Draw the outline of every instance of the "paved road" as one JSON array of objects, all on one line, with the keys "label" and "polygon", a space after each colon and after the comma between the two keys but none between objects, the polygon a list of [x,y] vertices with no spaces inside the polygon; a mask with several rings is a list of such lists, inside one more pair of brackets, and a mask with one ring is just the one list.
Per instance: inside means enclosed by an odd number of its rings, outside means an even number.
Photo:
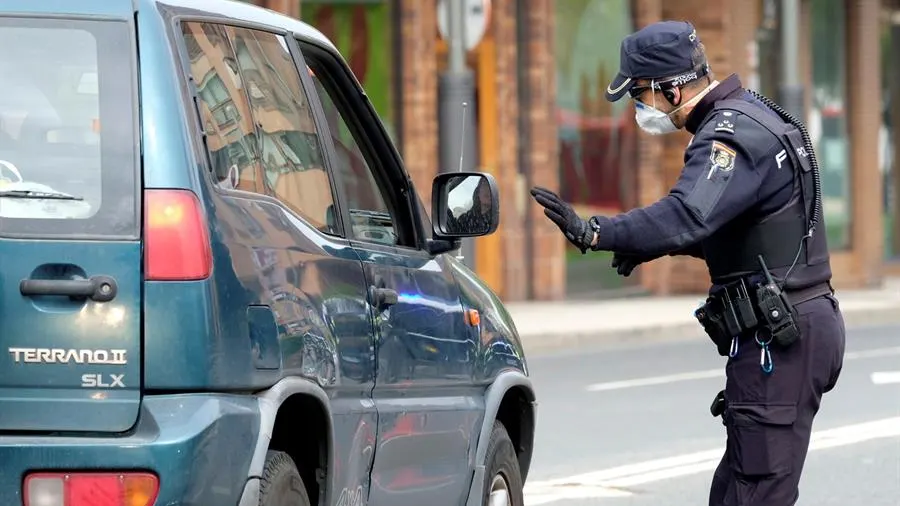
[{"label": "paved road", "polygon": [[[715,393],[724,386],[723,360],[703,336],[694,341],[674,343],[654,343],[642,347],[611,344],[575,354],[533,356],[528,360],[540,403],[534,462],[526,487],[526,506],[546,504],[553,506],[607,505],[612,506],[706,505],[710,479],[724,449],[725,433],[720,419],[712,419],[707,409]],[[814,427],[814,439],[802,480],[799,505],[835,505],[900,506],[900,379],[879,373],[900,371],[900,327],[850,330],[842,375],[836,389],[825,397]]]}]

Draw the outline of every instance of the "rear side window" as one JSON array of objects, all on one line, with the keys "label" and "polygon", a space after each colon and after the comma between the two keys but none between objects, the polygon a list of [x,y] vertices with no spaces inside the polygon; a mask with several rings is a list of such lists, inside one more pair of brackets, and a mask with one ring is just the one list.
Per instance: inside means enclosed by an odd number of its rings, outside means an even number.
[{"label": "rear side window", "polygon": [[201,119],[207,141],[214,179],[218,187],[253,192],[273,197],[321,232],[340,235],[336,219],[331,179],[323,161],[323,153],[307,95],[284,38],[270,32],[207,23],[185,22],[182,27],[192,77],[197,89]]},{"label": "rear side window", "polygon": [[135,93],[131,27],[127,21],[17,18],[0,17],[0,125],[0,235],[135,238],[139,233],[137,155],[139,148],[135,134]]}]

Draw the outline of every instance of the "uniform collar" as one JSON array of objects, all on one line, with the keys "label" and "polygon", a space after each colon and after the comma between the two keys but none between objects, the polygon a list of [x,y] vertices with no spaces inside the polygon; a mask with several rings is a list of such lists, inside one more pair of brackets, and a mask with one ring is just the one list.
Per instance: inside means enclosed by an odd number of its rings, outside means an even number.
[{"label": "uniform collar", "polygon": [[689,115],[685,125],[685,129],[694,136],[704,120],[712,110],[716,102],[726,99],[735,98],[739,95],[742,90],[742,85],[737,74],[731,74],[712,89],[697,103]]}]

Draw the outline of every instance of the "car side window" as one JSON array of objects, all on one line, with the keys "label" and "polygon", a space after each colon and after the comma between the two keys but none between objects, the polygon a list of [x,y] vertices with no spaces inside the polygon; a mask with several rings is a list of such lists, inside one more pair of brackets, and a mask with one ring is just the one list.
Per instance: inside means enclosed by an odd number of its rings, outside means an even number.
[{"label": "car side window", "polygon": [[[320,231],[336,235],[340,233],[336,219],[332,183],[323,161],[324,157],[307,95],[284,38],[269,32],[215,24],[185,23],[185,32],[190,32],[194,40],[187,43],[188,53],[196,52],[196,45],[206,56],[202,63],[190,65],[196,82],[199,76],[213,71],[216,78],[209,86],[198,85],[198,94],[205,105],[201,112],[207,131],[212,124],[218,129],[219,139],[209,141],[211,146],[226,146],[226,152],[213,162],[217,183],[222,188],[249,191],[274,197]],[[249,124],[249,133],[237,132],[233,126],[239,118]],[[232,136],[242,137],[243,143],[230,142]],[[228,109],[229,101],[235,105]]]},{"label": "car side window", "polygon": [[364,155],[346,120],[344,111],[339,108],[334,98],[337,91],[328,82],[321,79],[318,74],[328,71],[311,58],[307,63],[315,90],[322,104],[336,155],[334,171],[340,174],[339,178],[343,187],[351,222],[351,231],[355,239],[387,245],[400,245],[397,227],[398,221],[386,204],[386,194],[379,185],[373,171],[373,167]]},{"label": "car side window", "polygon": [[236,66],[226,64],[236,60],[227,39],[217,34],[222,26],[188,22],[182,24],[182,33],[187,49],[191,75],[197,91],[201,127],[207,139],[207,148],[214,180],[219,186],[258,193],[266,193],[260,179],[261,173],[256,152],[256,133],[246,96],[242,90]]}]

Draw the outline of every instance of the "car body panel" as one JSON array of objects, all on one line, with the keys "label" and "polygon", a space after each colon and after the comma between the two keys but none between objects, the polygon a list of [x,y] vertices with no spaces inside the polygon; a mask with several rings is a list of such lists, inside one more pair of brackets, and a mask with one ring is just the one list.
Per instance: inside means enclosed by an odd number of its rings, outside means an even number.
[{"label": "car body panel", "polygon": [[377,347],[378,372],[373,396],[379,415],[377,446],[372,474],[372,487],[369,497],[373,504],[412,505],[421,504],[437,494],[454,504],[460,503],[466,496],[472,457],[469,451],[473,446],[482,407],[479,401],[484,389],[473,382],[478,345],[474,330],[466,325],[458,288],[444,262],[416,251],[403,252],[401,248],[384,248],[362,243],[353,243],[363,260],[369,285],[396,290],[398,302],[383,310],[373,309]]},{"label": "car body panel", "polygon": [[197,506],[216,504],[236,504],[243,492],[252,455],[248,450],[258,438],[260,419],[257,399],[248,395],[185,394],[179,395],[145,396],[138,422],[129,434],[118,437],[68,436],[0,436],[0,489],[6,504],[22,504],[21,490],[23,474],[36,469],[147,469],[160,473],[160,493],[155,504],[177,504]]}]

